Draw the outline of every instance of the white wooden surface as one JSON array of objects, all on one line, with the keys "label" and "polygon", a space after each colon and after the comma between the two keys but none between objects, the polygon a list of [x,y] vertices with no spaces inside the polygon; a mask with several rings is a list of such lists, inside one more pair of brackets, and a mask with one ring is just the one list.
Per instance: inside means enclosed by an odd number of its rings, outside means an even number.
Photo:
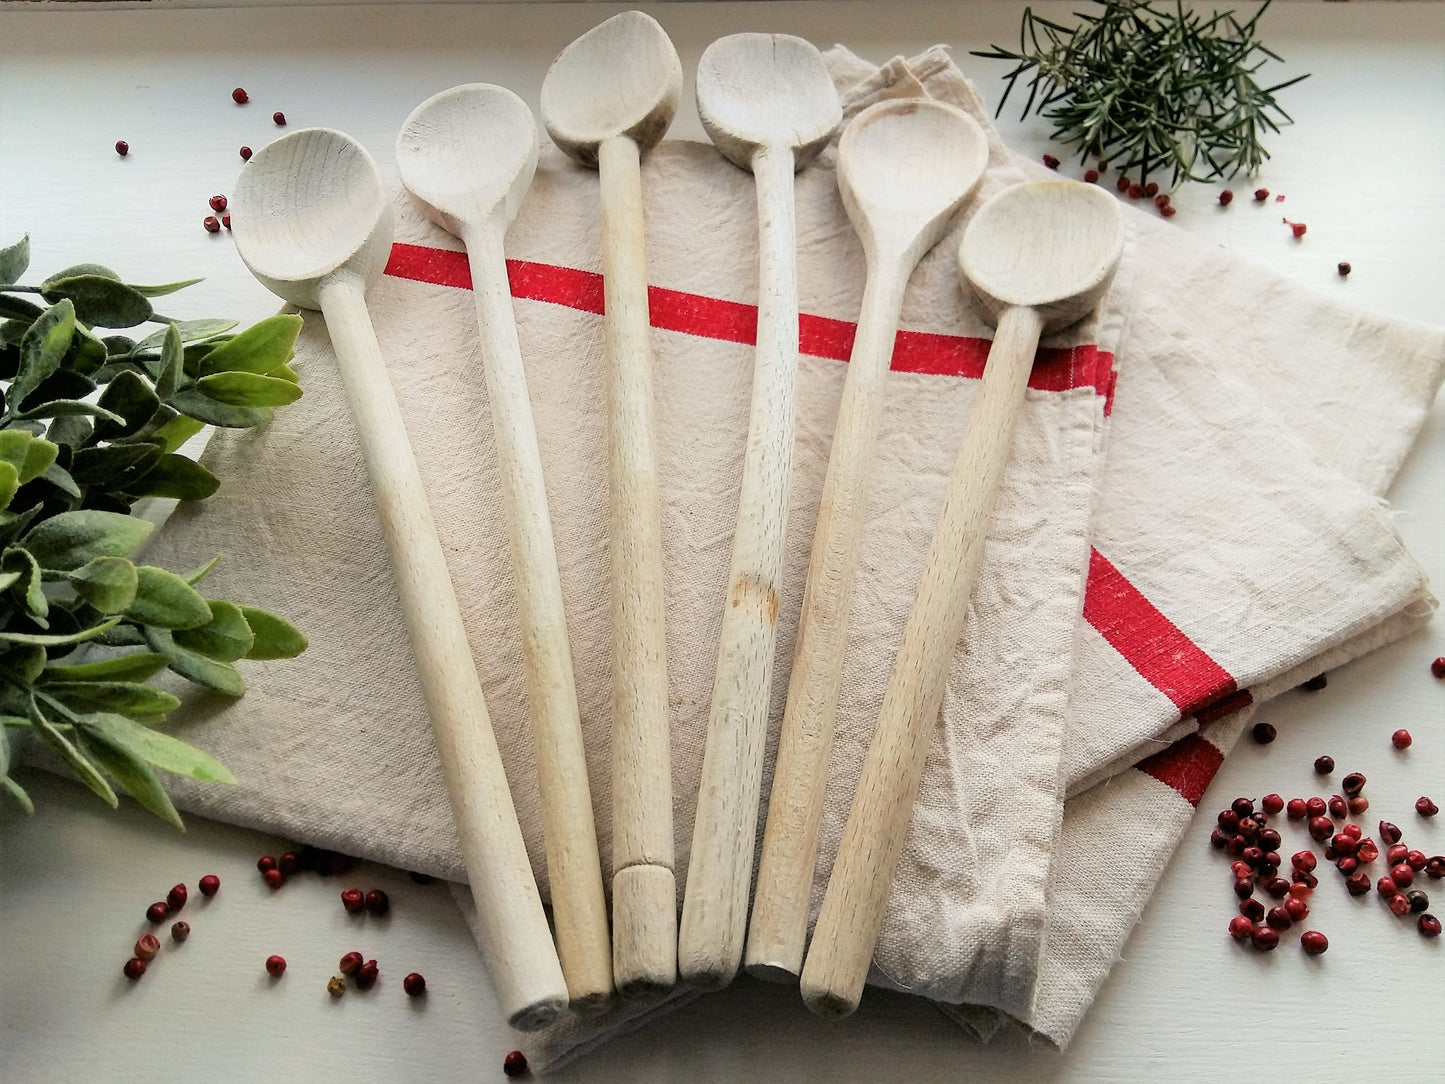
[{"label": "white wooden surface", "polygon": [[[253,860],[280,842],[196,819],[182,838],[132,809],[113,815],[78,787],[30,775],[36,818],[0,811],[0,1076],[8,1080],[500,1078],[499,1059],[512,1045],[465,929],[441,886],[418,887],[396,872],[367,866],[342,882],[296,878],[275,898],[259,882]],[[237,145],[272,139],[271,111],[352,132],[387,170],[396,133],[413,106],[441,88],[477,79],[509,85],[535,108],[542,74],[558,49],[614,8],[521,6],[42,12],[10,6],[0,12],[0,238],[32,231],[38,270],[101,259],[143,282],[154,275],[208,274],[209,282],[173,299],[174,315],[262,318],[275,304],[238,263],[227,238],[201,232],[206,198],[235,180]],[[1240,951],[1222,932],[1230,910],[1227,871],[1207,846],[1208,818],[1199,818],[1070,1050],[1062,1054],[1016,1035],[979,1049],[924,1004],[874,991],[844,1024],[814,1020],[791,990],[743,980],[579,1064],[568,1079],[650,1081],[693,1079],[988,1080],[1220,1079],[1254,1071],[1284,1080],[1348,1080],[1385,1063],[1393,1080],[1439,1080],[1445,1051],[1441,943],[1427,944],[1365,900],[1320,891],[1312,915],[1333,941],[1327,956],[1307,961],[1291,943],[1268,957]],[[1445,4],[1285,4],[1268,14],[1266,41],[1288,59],[1283,72],[1315,72],[1286,99],[1298,125],[1273,138],[1263,180],[1310,229],[1296,245],[1250,204],[1218,212],[1210,188],[1185,190],[1175,224],[1366,309],[1439,323],[1445,288],[1445,210],[1437,196],[1445,161]],[[1322,751],[1370,776],[1371,813],[1397,820],[1432,853],[1445,852],[1445,825],[1418,823],[1409,805],[1419,793],[1445,794],[1445,689],[1425,668],[1445,650],[1445,621],[1332,675],[1325,692],[1285,696],[1262,714],[1281,731],[1272,747],[1241,747],[1204,798],[1210,812],[1237,795],[1311,790],[1310,762]],[[949,40],[964,69],[996,98],[1002,66],[966,56],[967,49],[1015,41],[1021,3],[817,3],[656,6],[690,73],[708,42],[740,29],[796,33],[823,46],[841,40],[874,62]],[[1401,532],[1438,587],[1445,580],[1445,410],[1438,404],[1391,497]],[[211,905],[187,904],[193,938],[131,990],[118,973],[144,907],[175,881],[217,871],[225,885]],[[322,987],[344,945],[380,959],[384,977],[372,994],[332,1003]],[[393,898],[391,918],[354,922],[335,899],[344,882],[386,888]],[[1002,122],[1013,146],[1042,154],[1046,125]],[[406,1003],[398,979],[410,969],[425,972],[432,992],[423,1006]],[[673,135],[701,139],[688,83]],[[260,966],[271,951],[287,955],[291,969],[273,988]],[[1388,732],[1404,724],[1417,740],[1404,758],[1389,749]],[[227,96],[238,83],[253,94],[244,110]],[[118,137],[132,143],[126,161],[109,150]],[[1342,282],[1333,267],[1344,258],[1355,270]],[[1041,4],[1044,14],[1067,15],[1071,5]]]}]

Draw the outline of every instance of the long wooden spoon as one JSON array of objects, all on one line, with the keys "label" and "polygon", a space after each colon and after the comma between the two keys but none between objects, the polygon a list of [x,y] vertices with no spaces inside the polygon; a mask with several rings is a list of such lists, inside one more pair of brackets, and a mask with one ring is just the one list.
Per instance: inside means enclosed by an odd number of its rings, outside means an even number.
[{"label": "long wooden spoon", "polygon": [[982,178],[988,155],[986,136],[964,112],[939,102],[902,100],[876,104],[859,114],[843,133],[838,152],[838,183],[847,213],[863,245],[868,271],[861,313],[835,428],[814,537],[763,843],[747,953],[748,971],[766,978],[789,979],[802,968],[816,849],[860,537],[887,376],[905,287],[918,262],[943,236]]},{"label": "long wooden spoon", "polygon": [[612,602],[613,898],[613,966],[618,989],[626,995],[671,987],[676,979],[677,930],[662,555],[640,161],[641,152],[661,140],[676,111],[683,76],[677,53],[659,23],[636,10],[616,15],[574,41],[554,60],[541,89],[541,112],[547,131],[558,147],[583,164],[600,170],[606,353],[609,371],[609,487]]},{"label": "long wooden spoon", "polygon": [[533,178],[538,154],[538,129],[527,106],[512,91],[486,84],[470,84],[446,90],[416,107],[397,139],[397,160],[402,182],[422,203],[433,220],[466,243],[479,328],[482,359],[493,423],[513,562],[542,810],[556,943],[573,1008],[585,1011],[605,1003],[612,993],[611,943],[560,580],[540,456],[516,328],[503,246],[505,234]]},{"label": "long wooden spoon", "polygon": [[966,231],[961,250],[961,272],[981,311],[996,324],[996,333],[891,675],[814,933],[802,979],[803,998],[817,1014],[835,1018],[853,1012],[859,1001],[947,683],[949,667],[959,640],[1039,338],[1079,320],[1094,308],[1110,283],[1124,245],[1124,225],[1115,198],[1096,187],[1072,182],[1043,182],[1009,188],[981,207]]},{"label": "long wooden spoon", "polygon": [[512,1027],[531,1031],[549,1024],[567,1006],[567,990],[525,848],[446,563],[405,428],[367,310],[363,291],[382,274],[393,235],[389,205],[376,167],[365,149],[345,134],[325,129],[308,129],[289,134],[260,151],[241,172],[232,200],[234,239],[241,258],[262,284],[289,302],[324,313],[368,469],[480,921],[482,952],[503,1011]]},{"label": "long wooden spoon", "polygon": [[725,157],[756,175],[760,261],[758,329],[750,423],[689,866],[679,940],[679,968],[684,981],[716,988],[732,980],[742,959],[761,783],[796,425],[795,387],[798,353],[797,260],[793,176],[825,146],[841,120],[841,106],[820,54],[810,43],[793,36],[749,33],[725,37],[709,45],[698,66],[696,92],[702,124]]}]

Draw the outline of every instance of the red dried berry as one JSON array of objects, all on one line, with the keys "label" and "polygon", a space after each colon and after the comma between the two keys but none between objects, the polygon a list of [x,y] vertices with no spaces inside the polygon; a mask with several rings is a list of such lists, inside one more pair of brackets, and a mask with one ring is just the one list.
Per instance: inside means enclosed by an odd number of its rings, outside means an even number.
[{"label": "red dried berry", "polygon": [[128,155],[129,149],[128,142],[124,140],[118,140],[114,146],[115,151],[119,156],[124,157]]},{"label": "red dried berry", "polygon": [[1285,807],[1285,802],[1281,795],[1275,793],[1271,793],[1264,796],[1261,800],[1261,804],[1266,814],[1273,816],[1279,814]]},{"label": "red dried berry", "polygon": [[1413,740],[1409,731],[1403,728],[1395,731],[1392,735],[1391,742],[1396,749],[1403,750],[1410,747]]},{"label": "red dried berry", "polygon": [[1232,201],[1234,196],[1231,190],[1226,189],[1219,193],[1218,201],[1221,206],[1228,206]]},{"label": "red dried berry", "polygon": [[504,1057],[503,1066],[504,1074],[509,1077],[519,1077],[528,1073],[528,1063],[524,1054],[519,1050],[513,1050]]},{"label": "red dried berry", "polygon": [[1171,204],[1160,207],[1160,214],[1166,219],[1174,217],[1178,209]]},{"label": "red dried berry", "polygon": [[1407,854],[1405,861],[1413,871],[1419,872],[1425,869],[1428,861],[1427,856],[1421,851],[1411,849]]},{"label": "red dried berry", "polygon": [[1060,164],[1060,160],[1051,154],[1046,153],[1042,157],[1042,161],[1045,166],[1052,170],[1056,170]]},{"label": "red dried berry", "polygon": [[1303,899],[1291,896],[1285,900],[1283,906],[1290,919],[1294,922],[1301,922],[1309,915],[1309,908]]},{"label": "red dried berry", "polygon": [[1216,827],[1211,833],[1210,840],[1211,846],[1217,849],[1225,849],[1228,845],[1231,836],[1221,828]]},{"label": "red dried berry", "polygon": [[372,959],[365,962],[358,970],[355,977],[358,988],[365,990],[374,986],[379,977],[379,968],[376,960]]},{"label": "red dried berry", "polygon": [[1434,938],[1439,936],[1442,928],[1440,920],[1431,914],[1426,913],[1420,915],[1417,921],[1417,928],[1422,935],[1428,938]]},{"label": "red dried berry", "polygon": [[1314,769],[1317,774],[1322,775],[1328,775],[1332,773],[1335,767],[1335,763],[1332,757],[1325,755],[1317,758],[1314,763]]},{"label": "red dried berry", "polygon": [[1250,846],[1245,848],[1242,856],[1243,860],[1251,866],[1257,869],[1260,864],[1264,861],[1264,851],[1257,846]]},{"label": "red dried berry", "polygon": [[1397,826],[1390,822],[1382,821],[1379,822],[1378,829],[1381,837],[1387,845],[1392,845],[1398,843],[1402,837],[1402,832]]},{"label": "red dried berry", "polygon": [[123,973],[126,978],[134,981],[138,980],[146,973],[147,967],[146,961],[137,957],[133,957],[127,961],[123,967]]},{"label": "red dried berry", "polygon": [[1107,172],[1110,167],[1108,161],[1100,159],[1098,162],[1096,167],[1101,174]]},{"label": "red dried berry", "polygon": [[243,161],[249,161],[253,154],[252,148],[242,145],[239,150],[239,154]]},{"label": "red dried berry", "polygon": [[217,212],[221,212],[225,210],[228,202],[226,196],[222,194],[213,195],[209,200],[209,204],[212,209]]},{"label": "red dried berry", "polygon": [[1351,816],[1359,816],[1368,810],[1370,805],[1368,798],[1362,795],[1356,795],[1348,799],[1346,804]]},{"label": "red dried berry", "polygon": [[1307,804],[1304,799],[1298,798],[1291,798],[1286,805],[1286,810],[1288,818],[1292,820],[1297,820],[1304,819],[1308,813]]},{"label": "red dried berry", "polygon": [[1328,807],[1324,799],[1317,796],[1311,798],[1306,802],[1307,814],[1310,818],[1322,817],[1326,814]]},{"label": "red dried berry", "polygon": [[1357,796],[1362,790],[1367,780],[1363,773],[1353,772],[1346,775],[1341,782],[1343,794],[1347,797]]},{"label": "red dried berry", "polygon": [[220,222],[216,216],[206,216],[203,220],[203,227],[208,233],[215,234],[220,232],[221,228]]},{"label": "red dried berry", "polygon": [[213,874],[209,874],[202,877],[199,882],[198,886],[201,893],[204,897],[209,898],[214,897],[218,891],[220,886],[220,881],[219,877]]},{"label": "red dried berry", "polygon": [[1095,183],[1098,181],[1100,174],[1098,170],[1090,169],[1084,173],[1083,178],[1086,183]]},{"label": "red dried berry", "polygon": [[1145,194],[1152,198],[1157,195],[1159,191],[1159,185],[1155,182],[1148,182],[1145,186]]},{"label": "red dried berry", "polygon": [[1263,202],[1269,198],[1269,191],[1264,188],[1259,188],[1253,194],[1256,202]]},{"label": "red dried berry", "polygon": [[1265,745],[1273,742],[1277,736],[1277,731],[1274,726],[1266,722],[1259,722],[1252,729],[1252,737],[1257,744]]},{"label": "red dried berry", "polygon": [[1237,857],[1242,854],[1247,845],[1244,837],[1236,834],[1230,837],[1226,844],[1226,851],[1231,855]]},{"label": "red dried berry", "polygon": [[1341,829],[1342,833],[1358,843],[1362,837],[1363,831],[1360,825],[1356,824],[1346,824]]},{"label": "red dried berry", "polygon": [[426,992],[426,979],[419,973],[412,972],[406,975],[403,980],[403,989],[408,996],[415,997],[423,996]]},{"label": "red dried berry", "polygon": [[1419,816],[1429,818],[1438,814],[1439,810],[1437,805],[1427,796],[1422,796],[1416,801],[1415,806],[1416,811]]},{"label": "red dried berry", "polygon": [[277,862],[274,856],[266,855],[258,859],[257,864],[258,870],[263,873],[277,868]]},{"label": "red dried berry", "polygon": [[1348,810],[1348,806],[1344,799],[1341,795],[1332,795],[1328,803],[1328,809],[1331,815],[1337,819],[1346,817]]},{"label": "red dried berry", "polygon": [[188,890],[183,882],[172,887],[167,895],[167,903],[172,913],[177,912],[183,908],[188,898]]},{"label": "red dried berry", "polygon": [[1267,925],[1276,931],[1283,931],[1289,929],[1292,924],[1292,920],[1283,905],[1269,909],[1266,918]]},{"label": "red dried berry", "polygon": [[160,941],[151,932],[140,935],[134,946],[134,955],[144,961],[149,961],[157,954],[160,948]]},{"label": "red dried berry", "polygon": [[340,959],[339,970],[345,975],[352,975],[359,971],[365,960],[360,952],[353,951],[347,953]]},{"label": "red dried berry", "polygon": [[1281,899],[1287,895],[1290,882],[1278,877],[1273,877],[1266,881],[1262,887],[1272,898]]},{"label": "red dried berry", "polygon": [[1366,894],[1370,890],[1371,882],[1369,875],[1361,871],[1347,877],[1345,883],[1350,896],[1360,896]]},{"label": "red dried berry", "polygon": [[1358,869],[1358,860],[1353,856],[1342,856],[1336,862],[1337,869],[1343,874],[1352,874]]},{"label": "red dried berry", "polygon": [[1155,206],[1161,209],[1171,204],[1171,197],[1166,193],[1158,193],[1153,197]]},{"label": "red dried berry", "polygon": [[238,104],[246,104],[249,100],[249,96],[243,88],[237,87],[232,92],[231,96],[234,102]]},{"label": "red dried berry", "polygon": [[1307,231],[1307,227],[1305,223],[1301,222],[1290,222],[1287,220],[1283,220],[1291,229],[1293,237],[1297,240],[1302,238]]},{"label": "red dried berry", "polygon": [[1406,888],[1414,882],[1415,872],[1407,863],[1399,863],[1390,868],[1390,877],[1400,889]]},{"label": "red dried berry", "polygon": [[1253,898],[1240,901],[1239,912],[1241,916],[1253,922],[1263,921],[1266,911],[1262,902]]},{"label": "red dried berry", "polygon": [[1221,811],[1217,816],[1217,821],[1220,827],[1225,829],[1232,833],[1238,830],[1240,818],[1232,809],[1226,809]]},{"label": "red dried berry", "polygon": [[283,874],[288,876],[297,871],[299,867],[299,860],[298,855],[294,852],[286,852],[279,857],[277,861],[277,867]]},{"label": "red dried berry", "polygon": [[1432,675],[1438,679],[1445,679],[1445,656],[1441,656],[1433,660],[1430,667]]},{"label": "red dried berry", "polygon": [[1445,876],[1445,856],[1433,856],[1428,858],[1425,868],[1425,872],[1433,879],[1440,879]]},{"label": "red dried berry", "polygon": [[279,869],[269,869],[263,874],[263,878],[268,886],[273,889],[278,889],[284,882],[284,876]]},{"label": "red dried berry", "polygon": [[168,904],[164,901],[159,901],[150,905],[146,912],[146,919],[153,924],[158,924],[162,922],[169,916],[170,912]]},{"label": "red dried berry", "polygon": [[1253,946],[1257,949],[1263,951],[1270,951],[1277,947],[1279,940],[1279,934],[1275,929],[1267,925],[1256,925],[1251,935]]},{"label": "red dried berry", "polygon": [[1308,828],[1311,837],[1318,841],[1323,841],[1329,838],[1333,834],[1334,828],[1332,821],[1328,818],[1321,816],[1310,820]]},{"label": "red dried berry", "polygon": [[1357,846],[1356,857],[1360,863],[1366,863],[1373,862],[1379,855],[1378,847],[1373,840],[1368,838],[1361,841]]},{"label": "red dried berry", "polygon": [[1133,183],[1129,185],[1127,192],[1128,197],[1136,200],[1143,197],[1145,191],[1143,186],[1137,183]]},{"label": "red dried berry", "polygon": [[285,126],[287,122],[284,113],[278,111],[273,114],[273,121],[276,126]]},{"label": "red dried berry", "polygon": [[1121,175],[1116,184],[1117,190],[1122,193],[1127,193],[1131,187],[1131,183],[1128,179],[1127,176]]},{"label": "red dried berry", "polygon": [[1340,277],[1347,277],[1351,272],[1352,268],[1350,263],[1346,261],[1340,261],[1337,266],[1337,271]]},{"label": "red dried berry", "polygon": [[1311,890],[1315,889],[1318,885],[1318,881],[1313,873],[1296,870],[1292,876],[1292,882],[1303,885]]},{"label": "red dried berry", "polygon": [[1300,941],[1303,951],[1309,955],[1319,955],[1328,950],[1329,943],[1325,934],[1316,930],[1310,930],[1303,933]]},{"label": "red dried berry", "polygon": [[1403,894],[1397,894],[1390,897],[1388,901],[1390,911],[1398,917],[1402,917],[1410,912],[1410,905],[1407,897]]},{"label": "red dried berry", "polygon": [[1332,838],[1331,843],[1337,853],[1342,856],[1353,856],[1357,847],[1357,841],[1344,832],[1338,832]]},{"label": "red dried berry", "polygon": [[1391,865],[1399,864],[1407,859],[1409,852],[1409,848],[1402,843],[1397,843],[1391,845],[1385,852],[1387,863]]},{"label": "red dried berry", "polygon": [[1399,890],[1394,880],[1389,876],[1381,876],[1376,883],[1376,889],[1379,895],[1386,897],[1390,897],[1396,894]]},{"label": "red dried berry", "polygon": [[1234,885],[1234,891],[1237,897],[1242,900],[1250,897],[1253,893],[1254,885],[1252,879],[1237,879]]},{"label": "red dried berry", "polygon": [[1327,687],[1328,681],[1326,674],[1319,674],[1303,683],[1301,688],[1307,691],[1319,691]]},{"label": "red dried berry", "polygon": [[1258,834],[1258,845],[1265,850],[1267,855],[1271,852],[1276,851],[1282,843],[1282,838],[1276,830],[1268,828],[1262,828]]},{"label": "red dried berry", "polygon": [[389,898],[383,890],[374,889],[366,893],[365,900],[365,908],[370,914],[378,916],[385,915],[389,910]]},{"label": "red dried berry", "polygon": [[283,956],[273,954],[266,959],[265,964],[265,969],[267,973],[274,977],[279,977],[286,971],[287,963]]},{"label": "red dried berry", "polygon": [[1243,797],[1238,797],[1231,804],[1231,811],[1235,813],[1241,820],[1251,817],[1255,811],[1253,800]]},{"label": "red dried berry", "polygon": [[365,901],[364,893],[359,888],[351,887],[342,891],[340,896],[344,909],[349,913],[358,913],[363,910]]},{"label": "red dried berry", "polygon": [[1417,913],[1427,911],[1429,906],[1429,899],[1427,893],[1417,889],[1404,893],[1408,901],[1412,912]]},{"label": "red dried berry", "polygon": [[184,921],[178,921],[172,925],[171,932],[173,939],[177,942],[184,942],[188,937],[190,933],[190,928],[188,923]]},{"label": "red dried berry", "polygon": [[222,225],[227,231],[231,231],[231,215],[228,213],[221,216]]}]

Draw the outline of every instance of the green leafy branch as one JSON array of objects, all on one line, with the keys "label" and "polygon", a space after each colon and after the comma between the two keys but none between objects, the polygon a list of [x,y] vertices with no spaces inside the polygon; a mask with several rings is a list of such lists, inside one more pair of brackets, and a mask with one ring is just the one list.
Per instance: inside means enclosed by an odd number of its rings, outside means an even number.
[{"label": "green leafy branch", "polygon": [[[136,287],[101,265],[79,264],[32,286],[17,285],[29,266],[29,237],[0,251],[0,525],[0,786],[28,812],[34,806],[11,774],[10,731],[28,732],[53,749],[79,779],[113,807],[118,804],[112,780],[150,810],[180,828],[182,823],[154,769],[214,782],[235,782],[215,759],[154,727],[180,701],[146,682],[164,668],[232,698],[246,690],[236,661],[291,658],[306,648],[305,636],[283,617],[259,608],[205,597],[196,588],[220,557],[185,576],[129,559],[155,527],[130,511],[144,497],[202,500],[216,491],[220,480],[178,449],[207,425],[245,428],[259,424],[303,394],[290,363],[301,320],[277,315],[234,335],[235,320],[178,321],[156,314],[150,302],[199,280]],[[60,662],[84,644],[129,650],[76,664]],[[162,326],[138,340],[122,334],[97,335],[95,329],[127,329],[150,322]]]}]

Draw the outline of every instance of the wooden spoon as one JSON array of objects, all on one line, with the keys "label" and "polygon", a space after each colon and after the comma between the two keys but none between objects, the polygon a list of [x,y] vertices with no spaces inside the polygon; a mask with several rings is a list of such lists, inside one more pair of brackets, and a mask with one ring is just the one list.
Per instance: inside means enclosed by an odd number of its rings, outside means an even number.
[{"label": "wooden spoon", "polygon": [[364,290],[380,276],[390,251],[392,235],[390,208],[374,162],[360,145],[339,131],[312,129],[291,133],[258,152],[241,173],[232,197],[233,234],[240,257],[262,284],[289,302],[324,312],[368,470],[480,920],[483,957],[509,1024],[525,1031],[551,1023],[567,1005],[567,990],[529,862],[446,563],[403,422],[366,307]]},{"label": "wooden spoon", "polygon": [[702,124],[725,157],[755,174],[758,203],[760,263],[758,328],[750,425],[688,873],[679,944],[679,968],[684,981],[714,989],[732,980],[742,959],[755,842],[787,518],[796,422],[795,386],[798,354],[798,311],[793,176],[826,145],[841,120],[841,106],[820,54],[810,43],[793,36],[749,33],[720,38],[703,52],[695,88]]},{"label": "wooden spoon", "polygon": [[533,178],[538,154],[538,130],[528,107],[513,93],[496,85],[472,84],[446,90],[418,106],[403,126],[395,146],[401,179],[434,221],[465,242],[469,258],[483,364],[496,441],[525,654],[528,696],[540,792],[556,942],[572,1006],[583,1011],[605,1004],[612,992],[611,943],[560,580],[540,456],[516,327],[503,246],[505,235]]},{"label": "wooden spoon", "polygon": [[548,134],[564,152],[600,173],[606,352],[609,371],[609,482],[612,603],[613,893],[613,968],[618,988],[625,996],[672,987],[676,978],[677,931],[661,535],[640,164],[640,154],[661,139],[676,112],[683,74],[675,49],[658,22],[634,10],[614,16],[574,41],[554,60],[541,89],[541,112]]},{"label": "wooden spoon", "polygon": [[983,176],[988,156],[986,137],[975,121],[954,107],[933,101],[900,100],[875,104],[858,115],[844,132],[838,151],[838,183],[845,207],[862,243],[869,271],[856,336],[842,395],[814,537],[764,837],[748,947],[748,971],[764,977],[791,979],[802,968],[816,849],[860,537],[887,376],[905,285],[918,262],[945,234]]},{"label": "wooden spoon", "polygon": [[1008,188],[981,207],[965,231],[960,269],[981,310],[998,328],[891,674],[801,978],[804,999],[817,1014],[836,1018],[853,1012],[859,1001],[947,683],[949,667],[964,626],[969,601],[1040,335],[1074,323],[1093,309],[1109,285],[1124,245],[1124,226],[1116,199],[1097,187],[1073,182],[1042,182]]}]

